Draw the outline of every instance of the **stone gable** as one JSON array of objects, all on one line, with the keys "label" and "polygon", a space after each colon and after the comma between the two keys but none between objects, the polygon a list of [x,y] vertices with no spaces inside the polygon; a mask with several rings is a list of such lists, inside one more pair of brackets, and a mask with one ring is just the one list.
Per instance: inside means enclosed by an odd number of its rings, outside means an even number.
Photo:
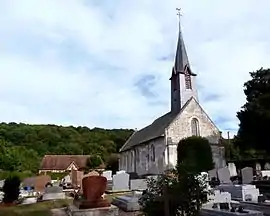
[{"label": "stone gable", "polygon": [[167,128],[166,130],[167,144],[178,144],[179,141],[184,138],[192,136],[191,127],[191,121],[194,117],[198,120],[199,124],[200,136],[205,137],[209,139],[210,143],[219,143],[220,133],[218,129],[211,120],[205,112],[195,100],[196,99],[192,99],[180,113],[171,123]]}]

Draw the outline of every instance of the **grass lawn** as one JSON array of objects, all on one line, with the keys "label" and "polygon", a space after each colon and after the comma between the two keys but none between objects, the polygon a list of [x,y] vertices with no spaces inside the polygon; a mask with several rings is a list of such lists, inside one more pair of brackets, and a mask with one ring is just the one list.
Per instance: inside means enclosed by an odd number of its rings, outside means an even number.
[{"label": "grass lawn", "polygon": [[68,206],[72,201],[73,200],[59,200],[55,201],[51,201],[41,202],[34,204],[25,205],[21,205],[10,207],[4,207],[0,208],[0,216],[46,216],[51,216],[52,214],[50,210],[51,209],[56,208],[60,208]]},{"label": "grass lawn", "polygon": [[[1,207],[0,210],[0,216],[52,216],[52,214],[50,210],[56,208],[62,208],[67,206],[72,203],[73,199],[68,199],[64,200],[48,201],[36,203],[35,204],[21,205],[9,207]],[[119,193],[117,194],[110,194],[106,195],[106,198],[110,203],[114,197],[117,196],[127,193]]]}]

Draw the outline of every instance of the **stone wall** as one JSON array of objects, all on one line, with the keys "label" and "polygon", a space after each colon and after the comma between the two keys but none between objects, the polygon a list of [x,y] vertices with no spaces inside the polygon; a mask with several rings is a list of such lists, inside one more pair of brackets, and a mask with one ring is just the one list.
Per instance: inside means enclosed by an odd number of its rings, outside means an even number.
[{"label": "stone wall", "polygon": [[[218,129],[197,102],[193,99],[185,108],[173,121],[168,127],[165,132],[166,134],[166,141],[169,146],[169,154],[170,158],[169,162],[171,165],[175,165],[177,161],[177,153],[172,151],[176,151],[176,147],[180,140],[184,138],[192,136],[191,126],[191,122],[193,118],[197,119],[199,123],[199,135],[208,139],[210,143],[217,144],[219,143],[220,133]],[[216,166],[221,166],[218,164],[222,164],[224,160],[224,156],[222,154],[218,154],[219,150],[215,147],[213,151],[213,155],[215,159]]]},{"label": "stone wall", "polygon": [[134,147],[134,149],[124,152],[122,152],[120,156],[119,167],[120,170],[124,170],[127,172],[135,172],[139,175],[150,174],[158,174],[163,172],[164,170],[165,164],[164,160],[165,150],[164,137],[160,137],[147,143]]}]

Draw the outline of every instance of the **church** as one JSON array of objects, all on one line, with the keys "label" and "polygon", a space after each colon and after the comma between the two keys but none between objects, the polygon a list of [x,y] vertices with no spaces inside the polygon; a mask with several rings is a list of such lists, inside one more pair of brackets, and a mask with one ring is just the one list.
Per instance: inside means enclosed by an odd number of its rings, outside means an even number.
[{"label": "church", "polygon": [[221,132],[203,109],[199,102],[196,86],[196,79],[197,75],[193,72],[189,62],[181,30],[179,26],[179,33],[175,58],[170,79],[171,91],[171,110],[167,113],[153,121],[151,124],[133,133],[120,150],[119,169],[130,173],[134,172],[139,175],[160,174],[167,170],[175,167],[177,162],[177,146],[180,140],[192,136],[199,136],[207,138],[211,145],[215,168],[220,168],[226,166],[225,157],[225,150],[220,141],[222,140]]}]

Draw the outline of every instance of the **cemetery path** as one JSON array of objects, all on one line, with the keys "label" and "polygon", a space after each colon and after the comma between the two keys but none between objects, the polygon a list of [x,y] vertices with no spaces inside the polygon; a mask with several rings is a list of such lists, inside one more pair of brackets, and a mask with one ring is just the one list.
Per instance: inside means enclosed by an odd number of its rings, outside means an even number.
[{"label": "cemetery path", "polygon": [[140,212],[126,212],[119,209],[119,216],[139,216],[144,215]]},{"label": "cemetery path", "polygon": [[[65,210],[65,208],[60,208],[56,209],[51,209],[52,215],[53,216],[67,216],[67,214]],[[140,216],[143,214],[140,212],[126,212],[119,209],[119,216]]]},{"label": "cemetery path", "polygon": [[51,209],[52,215],[53,216],[67,216],[67,214],[65,208],[59,208],[57,209]]}]

